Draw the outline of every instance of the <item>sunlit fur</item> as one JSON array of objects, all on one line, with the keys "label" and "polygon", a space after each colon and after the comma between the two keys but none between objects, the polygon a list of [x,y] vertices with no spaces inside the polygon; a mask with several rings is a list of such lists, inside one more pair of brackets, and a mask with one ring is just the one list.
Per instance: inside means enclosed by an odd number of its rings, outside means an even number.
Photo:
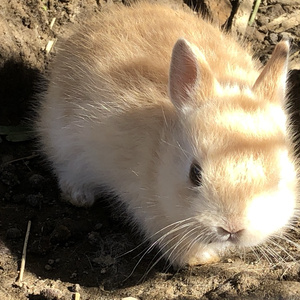
[{"label": "sunlit fur", "polygon": [[[62,191],[73,204],[81,206],[91,206],[103,187],[119,196],[120,201],[125,204],[133,220],[150,242],[150,249],[157,247],[162,255],[174,266],[193,265],[217,261],[220,254],[228,247],[253,247],[279,235],[282,228],[289,225],[297,210],[297,180],[289,122],[285,107],[285,86],[287,67],[288,42],[280,42],[263,73],[249,54],[231,38],[193,14],[178,8],[143,3],[128,7],[114,7],[76,30],[74,35],[61,45],[52,68],[49,89],[43,96],[38,127],[43,149],[52,163]],[[190,165],[196,160],[202,168],[202,184],[194,187],[189,178]],[[233,233],[242,230],[233,244],[218,233],[218,226]]]}]

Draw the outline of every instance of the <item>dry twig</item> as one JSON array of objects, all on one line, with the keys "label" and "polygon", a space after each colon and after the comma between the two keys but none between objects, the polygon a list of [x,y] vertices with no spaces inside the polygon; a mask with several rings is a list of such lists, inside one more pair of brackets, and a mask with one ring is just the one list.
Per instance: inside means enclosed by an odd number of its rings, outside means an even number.
[{"label": "dry twig", "polygon": [[73,300],[80,300],[80,295],[77,291],[74,295]]},{"label": "dry twig", "polygon": [[31,225],[31,221],[29,220],[28,222],[27,229],[24,242],[22,255],[21,264],[19,275],[18,281],[19,285],[22,281],[23,279],[24,269],[25,271],[26,254],[28,242],[29,236]]}]

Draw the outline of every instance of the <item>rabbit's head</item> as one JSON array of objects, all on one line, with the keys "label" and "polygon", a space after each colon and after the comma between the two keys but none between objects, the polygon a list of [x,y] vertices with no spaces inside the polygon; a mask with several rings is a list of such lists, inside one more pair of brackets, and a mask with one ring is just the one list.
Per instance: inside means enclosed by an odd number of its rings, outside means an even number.
[{"label": "rabbit's head", "polygon": [[[289,46],[288,42],[282,42],[277,45],[270,60],[252,86],[233,85],[218,81],[199,50],[181,38],[174,46],[171,62],[169,81],[169,96],[176,110],[174,121],[169,125],[163,142],[165,149],[161,156],[158,182],[160,200],[166,217],[173,225],[169,239],[165,238],[163,247],[169,248],[169,260],[184,261],[184,252],[197,252],[197,245],[220,249],[232,245],[239,247],[255,246],[265,241],[287,225],[295,213],[297,192],[297,180],[293,150],[285,105],[285,92]],[[203,256],[198,260],[188,259],[190,264],[207,262]],[[207,263],[212,258],[208,256]]]}]

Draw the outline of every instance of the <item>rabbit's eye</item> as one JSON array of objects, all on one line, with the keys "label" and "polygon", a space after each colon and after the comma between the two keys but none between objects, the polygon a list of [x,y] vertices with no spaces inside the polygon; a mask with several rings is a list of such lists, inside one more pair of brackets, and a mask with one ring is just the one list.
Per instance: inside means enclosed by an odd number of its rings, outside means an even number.
[{"label": "rabbit's eye", "polygon": [[195,163],[192,163],[191,165],[190,172],[189,176],[192,183],[196,186],[200,186],[201,185],[202,173],[201,175],[202,170],[199,164]]}]

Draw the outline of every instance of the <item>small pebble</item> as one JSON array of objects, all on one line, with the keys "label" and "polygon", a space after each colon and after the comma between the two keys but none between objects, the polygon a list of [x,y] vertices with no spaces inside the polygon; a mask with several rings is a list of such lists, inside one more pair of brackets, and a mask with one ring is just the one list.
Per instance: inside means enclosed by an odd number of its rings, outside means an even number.
[{"label": "small pebble", "polygon": [[257,19],[257,24],[260,26],[262,26],[269,23],[270,19],[270,18],[262,14],[258,16]]},{"label": "small pebble", "polygon": [[71,232],[70,232],[69,228],[63,225],[59,225],[55,227],[55,228],[51,234],[50,239],[51,243],[59,243],[67,241],[70,237],[71,236]]},{"label": "small pebble", "polygon": [[43,199],[43,197],[40,193],[36,195],[32,194],[31,194],[26,197],[26,201],[30,206],[34,207],[38,207],[41,203]]},{"label": "small pebble", "polygon": [[48,262],[49,265],[53,265],[55,261],[53,259],[49,259]]},{"label": "small pebble", "polygon": [[46,268],[44,269],[48,271],[52,270],[52,266],[48,264],[46,264],[44,268]]},{"label": "small pebble", "polygon": [[113,265],[115,262],[115,258],[114,258],[109,255],[103,255],[105,256],[100,256],[93,259],[92,258],[92,262],[98,265],[103,265],[107,267]]},{"label": "small pebble", "polygon": [[275,33],[271,33],[269,37],[270,37],[270,40],[272,44],[277,44],[278,40],[278,35]]},{"label": "small pebble", "polygon": [[29,179],[30,184],[34,187],[41,187],[41,185],[45,182],[45,178],[41,175],[37,174],[33,174]]},{"label": "small pebble", "polygon": [[47,289],[43,289],[40,293],[41,296],[45,298],[42,299],[49,300],[61,300],[63,296],[63,294],[60,290],[52,288],[45,288]]},{"label": "small pebble", "polygon": [[78,292],[82,289],[81,288],[79,284],[75,284],[71,287],[70,291],[71,289],[71,292]]},{"label": "small pebble", "polygon": [[97,223],[95,226],[95,230],[98,231],[103,227],[103,224],[101,223]]},{"label": "small pebble", "polygon": [[76,278],[78,274],[75,272],[73,272],[70,277],[72,279]]},{"label": "small pebble", "polygon": [[20,181],[18,177],[14,172],[6,171],[1,171],[1,176],[0,178],[3,183],[11,188],[16,186],[20,184]]},{"label": "small pebble", "polygon": [[281,32],[283,33],[279,33],[279,35],[278,35],[280,40],[290,40],[291,42],[292,38],[290,34],[286,32]]},{"label": "small pebble", "polygon": [[89,241],[92,245],[97,243],[99,240],[100,236],[98,232],[95,232],[93,231],[88,234],[88,239]]},{"label": "small pebble", "polygon": [[14,240],[12,239],[17,239],[21,237],[21,231],[17,228],[9,228],[6,233],[6,238],[9,239]]},{"label": "small pebble", "polygon": [[20,203],[24,201],[24,195],[22,194],[16,194],[18,195],[13,195],[12,197],[12,201],[15,203]]},{"label": "small pebble", "polygon": [[266,35],[263,33],[257,30],[256,29],[253,33],[254,36],[258,41],[263,42],[265,38]]}]

